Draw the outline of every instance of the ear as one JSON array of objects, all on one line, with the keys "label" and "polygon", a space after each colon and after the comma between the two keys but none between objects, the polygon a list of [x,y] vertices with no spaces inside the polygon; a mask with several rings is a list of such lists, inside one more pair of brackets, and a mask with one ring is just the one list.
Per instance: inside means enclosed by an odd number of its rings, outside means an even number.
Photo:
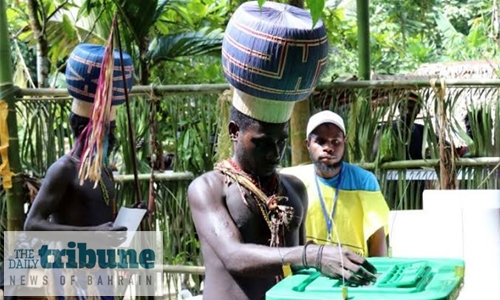
[{"label": "ear", "polygon": [[310,142],[308,138],[307,137],[304,141],[304,143],[307,149],[309,149],[310,145]]},{"label": "ear", "polygon": [[238,125],[233,121],[230,121],[228,125],[228,130],[230,139],[234,142],[237,138],[240,131],[240,129]]},{"label": "ear", "polygon": [[345,134],[344,139],[344,143],[347,144],[348,142],[348,138]]},{"label": "ear", "polygon": [[77,131],[78,136],[80,136],[84,131],[86,127],[86,125],[80,124],[79,126],[78,124]]}]

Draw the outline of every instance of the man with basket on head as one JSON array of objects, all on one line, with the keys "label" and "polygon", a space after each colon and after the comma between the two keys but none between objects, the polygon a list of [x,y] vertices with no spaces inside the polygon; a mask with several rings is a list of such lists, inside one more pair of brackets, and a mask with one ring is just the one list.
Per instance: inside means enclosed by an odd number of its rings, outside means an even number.
[{"label": "man with basket on head", "polygon": [[[126,231],[126,227],[116,227],[112,224],[116,216],[115,189],[112,173],[107,164],[108,155],[115,145],[115,119],[117,106],[124,103],[125,84],[129,92],[133,84],[133,66],[131,56],[122,52],[126,83],[122,78],[120,53],[103,46],[91,44],[79,44],[71,54],[66,65],[66,77],[68,92],[73,98],[69,121],[76,143],[71,152],[64,155],[49,167],[42,185],[28,214],[24,229],[30,231]],[[110,87],[110,76],[112,76],[112,95],[103,96]]]},{"label": "man with basket on head", "polygon": [[289,123],[295,101],[305,100],[313,92],[326,63],[328,48],[326,31],[321,20],[313,26],[310,14],[306,11],[292,6],[268,1],[260,8],[256,1],[243,3],[233,15],[226,29],[222,50],[223,69],[226,77],[233,89],[232,104],[228,128],[234,151],[233,157],[217,164],[215,169],[196,178],[189,186],[188,196],[193,218],[200,241],[206,267],[203,300],[217,300],[264,299],[266,291],[291,272],[291,268],[315,267],[327,276],[343,277],[350,281],[362,284],[374,279],[374,268],[363,258],[348,250],[333,246],[305,245],[304,221],[307,211],[307,193],[303,184],[297,178],[287,175],[279,175],[276,169],[281,159],[288,135]]}]

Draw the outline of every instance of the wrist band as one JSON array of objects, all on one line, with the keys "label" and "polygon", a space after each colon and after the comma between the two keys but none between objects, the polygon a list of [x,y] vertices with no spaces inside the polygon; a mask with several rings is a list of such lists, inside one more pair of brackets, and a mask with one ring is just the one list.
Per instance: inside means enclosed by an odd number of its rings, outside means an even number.
[{"label": "wrist band", "polygon": [[314,241],[310,240],[304,246],[302,256],[302,264],[305,268],[309,268],[307,261],[307,246],[311,244],[315,244]]},{"label": "wrist band", "polygon": [[321,271],[321,264],[323,251],[324,245],[320,245],[318,249],[317,257],[316,262],[316,267],[317,271]]}]

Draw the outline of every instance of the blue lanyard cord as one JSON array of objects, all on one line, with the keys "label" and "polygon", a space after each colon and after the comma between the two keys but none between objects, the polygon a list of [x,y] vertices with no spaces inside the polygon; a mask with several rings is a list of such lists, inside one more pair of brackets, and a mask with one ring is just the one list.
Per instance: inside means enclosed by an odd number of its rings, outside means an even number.
[{"label": "blue lanyard cord", "polygon": [[333,221],[336,209],[340,187],[341,181],[341,176],[342,170],[340,170],[338,183],[335,192],[333,201],[333,205],[330,216],[328,216],[328,211],[327,213],[326,207],[321,191],[317,174],[315,172],[315,179],[317,190],[323,213],[327,228],[328,238],[327,236],[328,242],[331,242],[331,233]]}]

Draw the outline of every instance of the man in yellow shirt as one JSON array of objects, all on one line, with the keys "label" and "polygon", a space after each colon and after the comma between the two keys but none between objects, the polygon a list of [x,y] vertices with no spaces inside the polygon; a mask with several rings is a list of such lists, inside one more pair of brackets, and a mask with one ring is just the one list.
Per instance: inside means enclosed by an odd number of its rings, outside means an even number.
[{"label": "man in yellow shirt", "polygon": [[281,173],[294,175],[303,181],[307,189],[309,203],[306,221],[306,229],[307,239],[320,244],[339,244],[354,251],[363,256],[387,256],[387,244],[386,240],[389,208],[380,189],[378,182],[374,174],[359,167],[343,161],[343,157],[346,145],[346,133],[343,119],[337,114],[330,111],[322,111],[312,116],[308,122],[306,144],[313,163],[282,169]]}]

